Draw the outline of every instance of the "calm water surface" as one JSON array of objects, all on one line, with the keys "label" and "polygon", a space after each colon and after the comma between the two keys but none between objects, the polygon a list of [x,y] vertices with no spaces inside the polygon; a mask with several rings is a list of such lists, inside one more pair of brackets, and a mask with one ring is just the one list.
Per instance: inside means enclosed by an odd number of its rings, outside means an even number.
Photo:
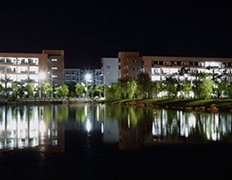
[{"label": "calm water surface", "polygon": [[231,134],[232,126],[232,114],[228,112],[211,113],[190,111],[182,111],[158,109],[127,107],[95,104],[79,104],[75,105],[53,105],[31,106],[4,106],[0,107],[0,179],[94,179],[101,178],[106,179],[111,178],[115,179],[124,178],[148,179],[151,176],[157,179],[166,178],[178,178],[182,179],[218,177],[218,178],[231,177],[230,168],[232,157],[232,138]]}]

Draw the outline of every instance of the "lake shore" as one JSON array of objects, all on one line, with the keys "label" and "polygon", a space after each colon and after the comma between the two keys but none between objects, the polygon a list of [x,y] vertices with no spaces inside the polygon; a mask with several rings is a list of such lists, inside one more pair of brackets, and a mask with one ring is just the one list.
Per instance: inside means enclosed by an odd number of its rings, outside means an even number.
[{"label": "lake shore", "polygon": [[124,99],[126,100],[108,101],[98,101],[98,102],[111,104],[114,105],[120,105],[124,106],[124,105],[128,106],[141,107],[162,108],[170,109],[185,110],[192,110],[213,112],[224,111],[228,111],[232,112],[232,99],[209,99],[205,100],[199,99]]}]

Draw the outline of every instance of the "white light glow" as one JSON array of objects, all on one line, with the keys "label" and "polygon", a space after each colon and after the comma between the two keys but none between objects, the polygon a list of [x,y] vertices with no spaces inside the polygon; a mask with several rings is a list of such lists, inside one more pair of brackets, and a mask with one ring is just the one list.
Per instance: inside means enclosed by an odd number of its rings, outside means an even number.
[{"label": "white light glow", "polygon": [[46,73],[44,72],[40,72],[39,74],[39,78],[42,80],[44,80],[46,77]]},{"label": "white light glow", "polygon": [[87,73],[85,76],[85,80],[88,81],[91,79],[91,74]]},{"label": "white light glow", "polygon": [[104,125],[105,124],[101,123],[101,132],[104,133]]},{"label": "white light glow", "polygon": [[128,128],[130,128],[130,115],[128,113]]},{"label": "white light glow", "polygon": [[86,125],[86,129],[88,133],[91,129],[91,124],[89,119],[87,119]]},{"label": "white light glow", "polygon": [[40,133],[43,134],[44,134],[46,127],[44,121],[41,121],[40,124]]}]

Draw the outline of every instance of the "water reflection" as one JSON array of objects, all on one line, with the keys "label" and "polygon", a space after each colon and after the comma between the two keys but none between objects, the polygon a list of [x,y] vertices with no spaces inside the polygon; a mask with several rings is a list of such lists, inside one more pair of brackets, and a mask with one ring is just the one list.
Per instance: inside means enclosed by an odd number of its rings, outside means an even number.
[{"label": "water reflection", "polygon": [[119,106],[96,104],[72,104],[68,105],[54,105],[32,106],[6,106],[0,107],[0,150],[8,150],[34,148],[44,151],[64,151],[64,132],[78,132],[81,137],[83,134],[88,142],[93,142],[92,136],[101,137],[101,143],[118,143],[120,149],[131,149],[138,148],[142,146],[162,144],[179,143],[204,143],[210,141],[218,141],[231,142],[232,117],[231,113],[221,112],[215,113],[175,110],[144,108]]},{"label": "water reflection", "polygon": [[53,115],[51,106],[4,106],[0,108],[0,150],[10,150],[30,148],[35,148],[42,151],[64,151],[64,141],[63,124],[58,122],[52,115]]},{"label": "water reflection", "polygon": [[232,125],[231,120],[232,118],[231,113],[220,112],[216,113],[201,112],[176,110],[156,109],[129,107],[111,106],[106,106],[105,108],[103,124],[104,129],[103,138],[104,142],[108,142],[108,139],[116,141],[118,140],[120,149],[136,148],[149,145],[177,143],[204,143],[210,141],[218,141],[231,142],[231,131]]}]

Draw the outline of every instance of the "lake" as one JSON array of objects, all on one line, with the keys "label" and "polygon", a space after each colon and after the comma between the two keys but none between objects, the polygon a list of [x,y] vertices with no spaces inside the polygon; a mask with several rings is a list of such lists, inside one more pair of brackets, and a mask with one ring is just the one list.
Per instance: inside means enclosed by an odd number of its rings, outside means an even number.
[{"label": "lake", "polygon": [[232,158],[232,137],[231,133],[232,127],[232,114],[224,112],[211,113],[207,112],[174,110],[120,106],[99,104],[72,104],[68,105],[30,105],[0,106],[0,179],[93,179],[102,178],[106,179],[111,178],[115,179],[126,178],[147,179],[153,177],[157,179],[168,178],[184,178],[188,179],[201,178],[224,178],[230,176],[230,165]]}]

